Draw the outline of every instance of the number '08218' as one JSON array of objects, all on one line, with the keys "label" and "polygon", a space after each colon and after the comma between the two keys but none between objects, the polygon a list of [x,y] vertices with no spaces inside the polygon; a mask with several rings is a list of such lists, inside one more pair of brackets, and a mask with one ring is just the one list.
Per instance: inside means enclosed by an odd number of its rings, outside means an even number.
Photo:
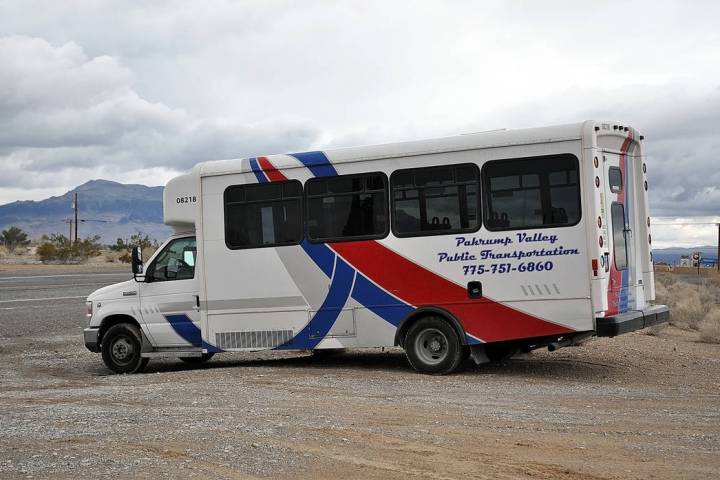
[{"label": "number '08218'", "polygon": [[185,196],[183,197],[176,197],[176,203],[179,204],[192,203],[196,203],[197,201],[197,197],[195,196]]}]

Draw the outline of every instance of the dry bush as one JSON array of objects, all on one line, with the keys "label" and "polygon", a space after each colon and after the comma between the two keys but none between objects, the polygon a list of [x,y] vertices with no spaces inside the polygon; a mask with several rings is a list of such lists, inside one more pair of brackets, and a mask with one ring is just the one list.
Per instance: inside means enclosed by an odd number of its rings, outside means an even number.
[{"label": "dry bush", "polygon": [[9,253],[6,247],[1,245],[0,246],[0,259],[2,259],[7,258]]},{"label": "dry bush", "polygon": [[684,282],[676,282],[669,276],[658,276],[663,279],[656,283],[656,302],[669,306],[671,313],[671,324],[681,328],[698,330],[702,321],[714,306],[718,296],[718,288],[711,285],[694,285]]},{"label": "dry bush", "polygon": [[699,325],[700,337],[701,341],[709,343],[720,343],[720,307],[714,306],[705,316]]},{"label": "dry bush", "polygon": [[720,275],[714,274],[708,277],[706,281],[706,285],[711,288],[715,288],[720,289]]},{"label": "dry bush", "polygon": [[116,263],[118,260],[119,255],[117,253],[113,252],[108,252],[106,253],[105,254],[105,259],[106,263]]}]

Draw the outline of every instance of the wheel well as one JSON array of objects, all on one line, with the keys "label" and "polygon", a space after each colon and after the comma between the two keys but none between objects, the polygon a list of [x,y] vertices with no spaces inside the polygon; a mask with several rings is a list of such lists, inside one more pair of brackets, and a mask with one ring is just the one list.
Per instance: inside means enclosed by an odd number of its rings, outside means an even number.
[{"label": "wheel well", "polygon": [[101,344],[102,343],[102,339],[106,331],[111,327],[115,325],[123,323],[127,323],[132,324],[136,326],[142,331],[141,327],[136,319],[128,315],[116,314],[118,315],[111,315],[102,320],[99,330],[98,339],[98,343]]},{"label": "wheel well", "polygon": [[423,318],[432,317],[439,317],[443,319],[451,325],[458,335],[461,345],[467,345],[467,338],[461,324],[452,314],[441,308],[435,307],[423,307],[416,310],[403,319],[397,328],[394,341],[394,345],[404,347],[405,337],[409,329],[414,323]]}]

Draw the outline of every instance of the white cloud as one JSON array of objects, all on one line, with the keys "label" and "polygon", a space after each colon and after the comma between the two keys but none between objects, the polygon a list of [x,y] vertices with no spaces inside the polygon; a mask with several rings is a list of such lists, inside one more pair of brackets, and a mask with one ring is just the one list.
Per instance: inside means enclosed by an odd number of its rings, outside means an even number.
[{"label": "white cloud", "polygon": [[[108,57],[89,58],[75,42],[55,47],[43,39],[16,36],[0,38],[0,109],[0,166],[5,173],[0,179],[0,187],[36,189],[38,196],[50,188],[67,188],[105,173],[115,179],[152,167],[162,167],[165,171],[185,169],[202,160],[242,156],[266,152],[271,153],[310,147],[320,136],[320,130],[301,120],[287,116],[271,120],[247,122],[230,119],[193,117],[183,110],[143,99],[133,88],[133,74],[115,59]],[[10,190],[1,192],[0,198],[6,199],[11,195]]]},{"label": "white cloud", "polygon": [[[160,179],[202,160],[330,146],[384,142],[506,127],[511,128],[580,121],[589,118],[616,119],[634,126],[646,134],[652,214],[667,216],[713,215],[720,199],[720,174],[714,164],[720,141],[717,130],[720,121],[720,3],[665,1],[584,3],[556,1],[541,2],[327,1],[241,3],[213,0],[200,3],[189,0],[130,3],[112,0],[51,2],[47,1],[0,2],[0,167],[6,172],[0,179],[0,202],[20,193],[38,199],[51,189],[69,188],[93,177]],[[152,170],[158,177],[142,176]]]}]

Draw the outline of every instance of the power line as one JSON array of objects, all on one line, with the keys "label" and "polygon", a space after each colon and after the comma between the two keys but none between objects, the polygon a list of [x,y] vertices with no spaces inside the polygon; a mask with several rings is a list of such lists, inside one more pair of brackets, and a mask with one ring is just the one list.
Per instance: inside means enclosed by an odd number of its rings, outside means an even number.
[{"label": "power line", "polygon": [[681,226],[704,225],[713,225],[715,226],[720,225],[720,222],[671,222],[655,223],[651,222],[651,226]]}]

